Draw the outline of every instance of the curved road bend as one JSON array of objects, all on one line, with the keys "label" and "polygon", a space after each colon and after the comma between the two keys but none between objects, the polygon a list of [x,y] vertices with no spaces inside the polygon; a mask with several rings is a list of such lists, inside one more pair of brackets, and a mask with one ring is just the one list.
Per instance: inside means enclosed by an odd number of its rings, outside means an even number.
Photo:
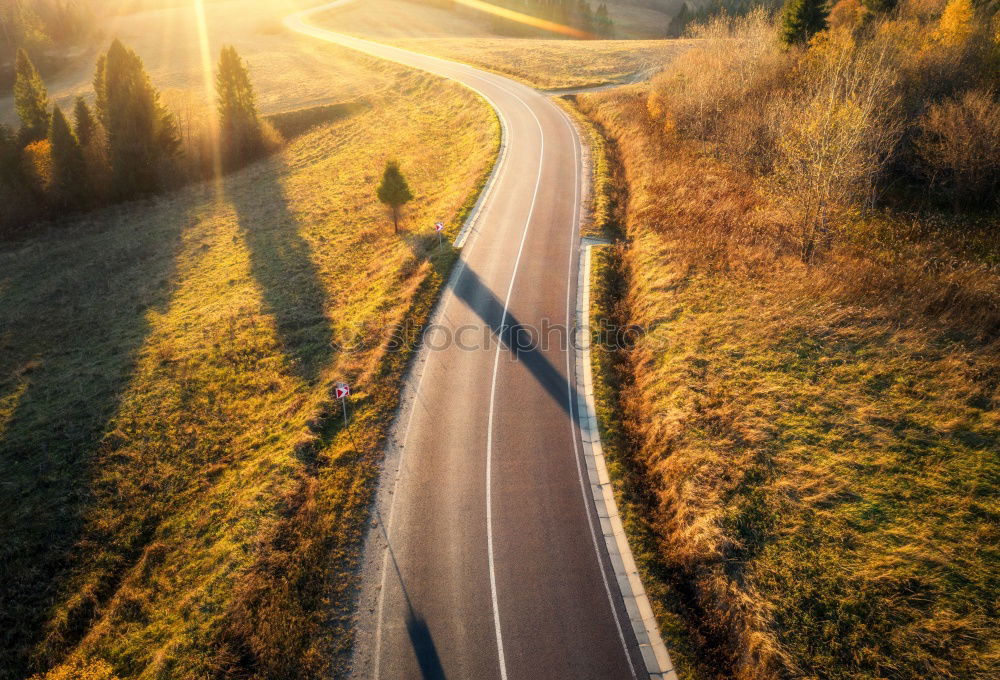
[{"label": "curved road bend", "polygon": [[[520,83],[464,65],[320,29],[306,22],[311,15],[342,3],[335,3],[289,16],[285,25],[298,32],[449,78],[471,87],[491,102],[505,123],[507,148],[454,273],[437,308],[435,321],[452,334],[463,328],[462,345],[423,351],[406,390],[376,507],[376,527],[367,543],[353,675],[384,680],[424,678],[539,680],[612,680],[645,676],[645,669],[617,587],[590,495],[575,412],[574,354],[565,341],[545,346],[504,329],[556,325],[570,328],[576,305],[579,206],[582,178],[580,142],[565,113],[540,93]],[[484,347],[483,334],[503,340]]]}]

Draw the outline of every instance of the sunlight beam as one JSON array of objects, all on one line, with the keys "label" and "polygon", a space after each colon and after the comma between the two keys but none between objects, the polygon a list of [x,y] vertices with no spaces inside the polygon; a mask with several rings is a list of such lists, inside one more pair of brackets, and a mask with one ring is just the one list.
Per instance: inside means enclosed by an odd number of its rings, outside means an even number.
[{"label": "sunlight beam", "polygon": [[582,30],[498,6],[479,0],[454,0],[456,3],[515,22],[580,39],[594,39],[595,35]]},{"label": "sunlight beam", "polygon": [[221,190],[222,172],[222,165],[218,113],[215,103],[214,72],[204,7],[204,0],[194,0],[194,9],[197,28],[206,102],[212,158],[213,174],[217,191]]}]

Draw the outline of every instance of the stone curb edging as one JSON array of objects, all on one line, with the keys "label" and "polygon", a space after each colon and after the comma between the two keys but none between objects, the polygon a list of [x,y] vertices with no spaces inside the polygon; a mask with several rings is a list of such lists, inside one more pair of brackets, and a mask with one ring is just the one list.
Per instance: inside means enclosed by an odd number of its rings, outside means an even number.
[{"label": "stone curb edging", "polygon": [[590,282],[592,251],[595,246],[606,245],[607,241],[582,237],[577,304],[577,322],[581,344],[576,363],[576,382],[582,398],[577,400],[578,419],[592,494],[610,559],[626,610],[651,680],[679,680],[660,633],[659,628],[640,577],[617,507],[601,443],[593,389],[593,374],[590,350]]}]

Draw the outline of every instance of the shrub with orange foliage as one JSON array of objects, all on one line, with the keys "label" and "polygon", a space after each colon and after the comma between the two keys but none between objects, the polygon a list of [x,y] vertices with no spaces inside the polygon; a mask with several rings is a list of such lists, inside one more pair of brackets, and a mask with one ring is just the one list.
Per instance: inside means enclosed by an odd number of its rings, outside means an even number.
[{"label": "shrub with orange foliage", "polygon": [[926,166],[932,183],[943,188],[951,196],[956,209],[969,204],[995,204],[1000,196],[1000,105],[991,91],[973,90],[965,93],[959,98],[953,98],[931,105],[920,121],[921,135],[918,142],[919,153]]}]

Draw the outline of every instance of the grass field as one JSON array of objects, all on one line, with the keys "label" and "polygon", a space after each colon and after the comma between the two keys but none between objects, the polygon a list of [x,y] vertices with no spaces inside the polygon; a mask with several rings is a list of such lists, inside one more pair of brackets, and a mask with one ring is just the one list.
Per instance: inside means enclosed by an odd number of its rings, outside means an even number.
[{"label": "grass field", "polygon": [[[676,664],[687,678],[990,678],[999,664],[997,629],[1000,409],[1000,366],[995,337],[999,275],[996,220],[929,215],[920,221],[879,213],[853,225],[852,237],[830,261],[809,268],[793,257],[762,264],[733,244],[723,267],[712,265],[733,224],[767,215],[768,201],[740,173],[667,142],[647,111],[644,87],[580,96],[582,106],[612,140],[618,163],[616,216],[627,242],[600,254],[596,314],[643,330],[636,344],[616,356],[596,355],[607,384],[598,388],[604,431],[628,528]],[[932,274],[936,257],[948,259],[948,273]]]},{"label": "grass field", "polygon": [[[342,53],[314,39],[284,30],[280,18],[310,3],[303,0],[218,0],[204,5],[210,56],[214,64],[223,45],[232,44],[248,62],[262,112],[271,113],[346,100],[390,86],[393,79],[376,72],[367,72],[360,78],[354,61],[341,59]],[[143,11],[109,18],[101,27],[106,37],[97,47],[105,50],[113,37],[118,37],[142,57],[153,82],[164,94],[166,102],[183,116],[187,107],[197,108],[205,105],[201,56],[196,14],[190,1],[177,6]],[[50,97],[65,110],[69,110],[76,95],[92,96],[92,81],[97,49],[79,58],[72,67],[47,80]],[[11,93],[4,91],[0,97],[0,122],[16,122]]]},{"label": "grass field", "polygon": [[[621,81],[653,69],[682,50],[687,41],[635,40],[576,41],[556,39],[534,40],[499,37],[480,13],[441,8],[408,0],[359,0],[355,4],[315,19],[329,28],[484,67],[544,88],[585,87]],[[305,0],[215,0],[204,4],[210,54],[214,61],[223,44],[233,44],[248,62],[263,112],[270,113],[342,101],[391,84],[375,75],[371,81],[354,77],[352,63],[343,61],[323,43],[285,30],[280,18],[312,3]],[[109,17],[102,29],[106,37],[99,48],[116,36],[138,52],[167,103],[183,118],[205,105],[204,88],[199,86],[203,79],[197,17],[190,3],[170,0],[151,0],[136,5],[137,11]],[[96,49],[75,59],[73,66],[46,80],[53,101],[68,111],[77,95],[91,96]],[[611,5],[612,14],[636,18],[636,26],[649,26],[658,12],[625,3]],[[10,92],[0,93],[0,122],[17,123]],[[627,31],[629,38],[646,35],[637,27]]]},{"label": "grass field", "polygon": [[[57,667],[50,677],[313,677],[334,671],[350,641],[349,611],[351,584],[384,430],[393,413],[413,331],[405,333],[396,352],[387,343],[402,320],[424,320],[454,256],[441,251],[428,226],[441,219],[454,230],[493,161],[499,141],[498,123],[484,103],[465,89],[326,47],[313,66],[338,65],[307,97],[363,99],[353,115],[295,138],[281,153],[225,178],[218,195],[207,185],[91,214],[0,250],[0,526],[2,679]],[[416,196],[399,236],[373,193],[385,161],[398,158]],[[344,430],[330,390],[338,379],[352,383],[351,427]],[[259,91],[280,99],[273,80]]]},{"label": "grass field", "polygon": [[670,40],[580,40],[511,38],[497,36],[479,15],[451,9],[443,9],[406,0],[365,0],[316,18],[328,28],[396,45],[403,48],[465,62],[519,79],[539,88],[565,88],[588,87],[626,80],[635,75],[645,75],[658,68],[688,45],[688,41]]}]

